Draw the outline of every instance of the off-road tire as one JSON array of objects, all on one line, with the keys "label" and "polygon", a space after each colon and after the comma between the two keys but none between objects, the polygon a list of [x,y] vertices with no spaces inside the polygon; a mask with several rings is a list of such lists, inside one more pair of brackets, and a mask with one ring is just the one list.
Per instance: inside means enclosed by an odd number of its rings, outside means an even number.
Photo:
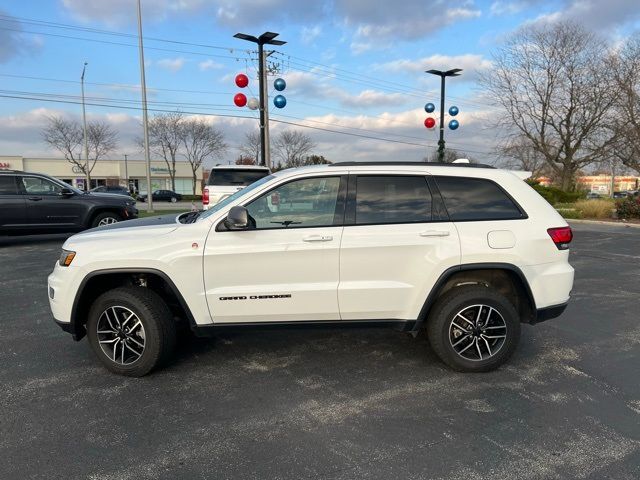
[{"label": "off-road tire", "polygon": [[[161,297],[153,291],[142,287],[120,287],[106,292],[98,297],[93,303],[90,310],[87,325],[87,336],[92,349],[103,365],[111,372],[127,376],[138,377],[144,376],[157,367],[165,363],[172,355],[176,341],[176,326],[171,312]],[[141,322],[145,333],[144,349],[141,357],[132,364],[124,365],[116,362],[107,356],[98,343],[98,320],[104,311],[115,306],[124,307],[137,315]]]},{"label": "off-road tire", "polygon": [[[452,369],[463,372],[486,372],[497,368],[510,358],[518,345],[520,336],[520,318],[513,304],[503,295],[492,288],[478,285],[456,287],[446,293],[439,299],[431,310],[427,322],[427,333],[429,341],[433,349],[440,359]],[[454,349],[450,334],[451,324],[457,314],[467,308],[478,304],[490,307],[497,311],[504,321],[506,328],[506,337],[503,344],[495,354],[483,360],[471,360],[464,358]]]}]

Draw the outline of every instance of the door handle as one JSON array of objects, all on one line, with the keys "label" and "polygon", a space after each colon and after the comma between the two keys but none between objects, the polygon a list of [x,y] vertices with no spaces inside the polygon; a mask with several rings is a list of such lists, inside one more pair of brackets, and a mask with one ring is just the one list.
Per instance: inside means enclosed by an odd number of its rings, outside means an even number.
[{"label": "door handle", "polygon": [[310,235],[302,238],[303,242],[323,242],[330,241],[334,238],[333,237],[328,235],[324,236],[320,235]]},{"label": "door handle", "polygon": [[38,197],[32,196],[34,197],[28,197],[29,200],[34,201],[41,201],[42,199],[42,197]]},{"label": "door handle", "polygon": [[422,237],[442,237],[449,236],[451,232],[447,231],[433,230],[428,230],[426,231],[421,232],[418,234]]}]

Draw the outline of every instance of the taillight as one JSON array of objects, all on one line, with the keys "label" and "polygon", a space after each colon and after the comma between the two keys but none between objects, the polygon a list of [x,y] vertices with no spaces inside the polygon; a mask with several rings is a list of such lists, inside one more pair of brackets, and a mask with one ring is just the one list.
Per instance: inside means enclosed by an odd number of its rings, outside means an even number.
[{"label": "taillight", "polygon": [[573,235],[571,228],[568,226],[564,227],[550,228],[547,231],[553,241],[559,250],[565,250],[569,248],[569,243],[572,241]]},{"label": "taillight", "polygon": [[203,205],[208,205],[209,203],[209,193],[208,188],[205,188],[203,192],[202,201]]}]

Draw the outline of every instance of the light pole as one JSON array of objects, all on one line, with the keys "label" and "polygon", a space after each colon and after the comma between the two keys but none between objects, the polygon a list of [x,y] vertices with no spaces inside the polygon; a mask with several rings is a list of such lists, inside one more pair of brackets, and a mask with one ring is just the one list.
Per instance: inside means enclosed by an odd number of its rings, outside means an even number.
[{"label": "light pole", "polygon": [[86,163],[85,166],[86,181],[85,192],[91,189],[90,180],[88,148],[87,126],[86,117],[85,101],[84,88],[84,79],[86,68],[89,62],[84,62],[83,68],[81,76],[81,88],[82,104],[83,122],[83,126],[84,154]]},{"label": "light pole", "polygon": [[258,74],[259,76],[260,129],[261,139],[261,165],[271,167],[269,141],[269,132],[268,109],[267,101],[268,97],[267,84],[266,59],[263,46],[266,44],[280,46],[287,43],[284,41],[274,39],[280,34],[272,32],[266,32],[258,37],[253,36],[242,33],[236,33],[233,37],[258,44],[259,70]]},{"label": "light pole", "polygon": [[459,76],[462,69],[455,68],[447,71],[431,70],[425,72],[436,75],[441,77],[440,121],[440,129],[438,145],[438,157],[440,162],[444,161],[445,142],[444,137],[444,120],[445,98],[445,78]]},{"label": "light pole", "polygon": [[143,111],[143,137],[146,168],[147,194],[147,203],[149,212],[153,212],[152,188],[151,183],[150,155],[149,150],[148,127],[147,105],[145,73],[143,44],[142,27],[142,17],[140,0],[137,0],[137,16],[138,24],[139,46],[139,57],[141,81],[142,109]]}]

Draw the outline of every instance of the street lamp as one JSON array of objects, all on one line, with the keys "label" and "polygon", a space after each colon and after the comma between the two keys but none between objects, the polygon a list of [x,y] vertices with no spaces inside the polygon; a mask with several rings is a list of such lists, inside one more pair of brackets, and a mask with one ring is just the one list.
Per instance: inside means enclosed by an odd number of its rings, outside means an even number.
[{"label": "street lamp", "polygon": [[432,69],[425,72],[442,77],[441,78],[440,121],[440,131],[438,145],[438,157],[440,162],[444,162],[444,152],[445,148],[444,133],[444,119],[445,97],[445,78],[459,76],[462,69],[457,68],[445,71],[436,70]]},{"label": "street lamp", "polygon": [[143,115],[143,139],[145,159],[146,169],[147,193],[147,198],[148,212],[153,212],[153,205],[151,181],[150,156],[149,148],[148,127],[147,103],[144,58],[144,53],[142,29],[142,17],[141,4],[140,0],[137,0],[138,39],[139,41],[139,56],[141,83],[142,109]]},{"label": "street lamp", "polygon": [[87,184],[85,188],[85,192],[91,189],[90,180],[88,148],[87,126],[86,119],[85,100],[84,89],[84,79],[86,68],[89,62],[84,62],[83,68],[81,76],[81,86],[82,104],[83,122],[83,126],[84,154],[86,163],[85,167],[86,181]]},{"label": "street lamp", "polygon": [[266,44],[280,46],[287,43],[284,41],[274,39],[280,34],[272,32],[266,32],[258,37],[242,33],[236,33],[233,37],[258,44],[259,68],[259,82],[260,124],[261,146],[261,165],[271,167],[270,159],[269,138],[269,131],[267,103],[268,94],[267,89],[266,66],[266,60],[263,47]]}]

